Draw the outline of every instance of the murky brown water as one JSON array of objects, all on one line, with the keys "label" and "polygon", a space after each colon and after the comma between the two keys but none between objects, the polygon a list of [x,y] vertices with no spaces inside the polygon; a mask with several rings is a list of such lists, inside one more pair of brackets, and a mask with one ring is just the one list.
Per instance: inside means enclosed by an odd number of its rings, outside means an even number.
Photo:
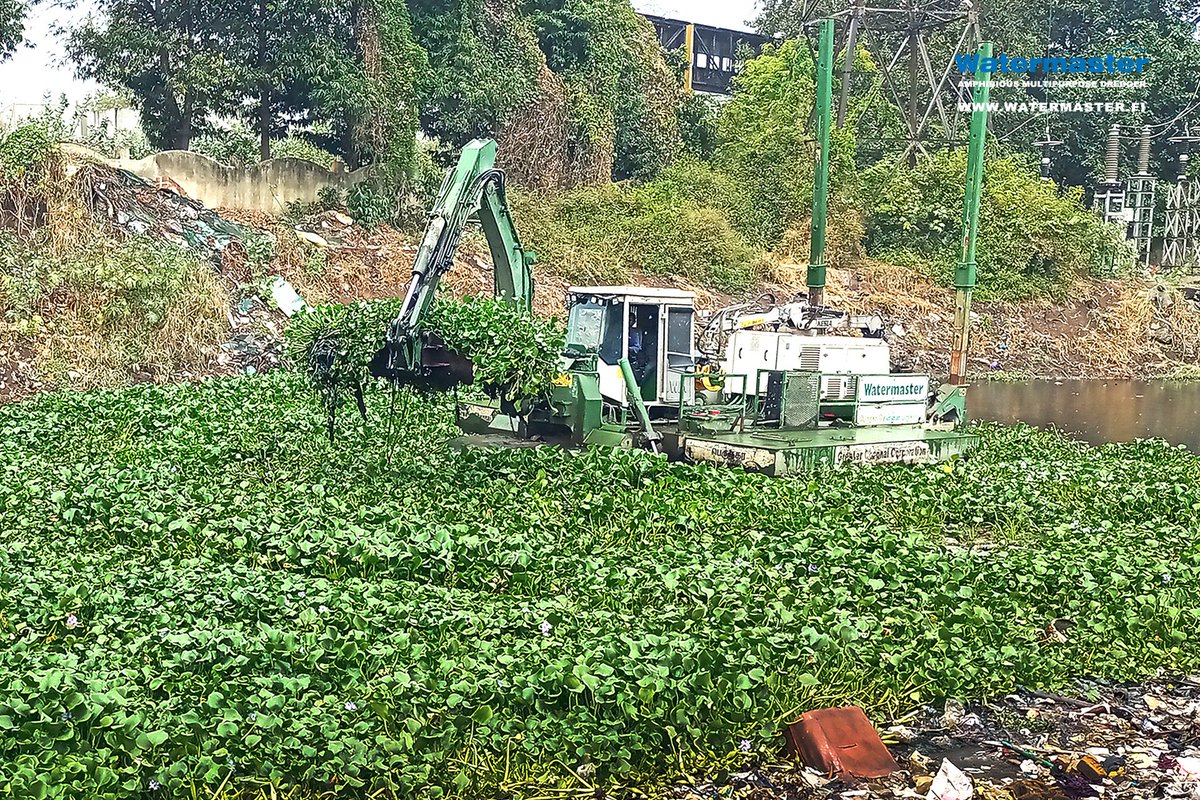
[{"label": "murky brown water", "polygon": [[968,394],[968,415],[972,418],[1008,423],[1023,422],[1040,427],[1053,427],[1094,444],[1125,441],[1141,438],[1159,438],[1200,451],[1200,384],[1123,381],[1069,381],[1061,383],[1035,381],[1025,383],[1003,384],[978,383],[972,386]]}]

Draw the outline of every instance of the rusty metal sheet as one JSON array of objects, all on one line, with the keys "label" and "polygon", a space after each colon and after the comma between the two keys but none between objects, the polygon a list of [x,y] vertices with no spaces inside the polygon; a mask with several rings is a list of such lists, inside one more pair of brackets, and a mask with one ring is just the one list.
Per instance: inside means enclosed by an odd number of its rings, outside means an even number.
[{"label": "rusty metal sheet", "polygon": [[850,706],[810,711],[804,714],[796,721],[788,725],[785,734],[789,750],[809,766],[831,776],[871,779],[885,777],[900,769],[861,707]]}]

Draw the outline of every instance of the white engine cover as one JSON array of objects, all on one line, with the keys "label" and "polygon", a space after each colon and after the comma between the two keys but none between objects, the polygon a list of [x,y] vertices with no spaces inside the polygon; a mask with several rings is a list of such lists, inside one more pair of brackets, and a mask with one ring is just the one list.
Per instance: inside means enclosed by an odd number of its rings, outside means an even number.
[{"label": "white engine cover", "polygon": [[743,330],[731,334],[726,349],[726,357],[723,367],[726,373],[747,375],[747,392],[757,395],[756,379],[759,370],[806,371],[822,373],[822,400],[855,400],[858,375],[884,375],[891,372],[890,347],[885,340],[840,336],[815,336],[792,333]]}]

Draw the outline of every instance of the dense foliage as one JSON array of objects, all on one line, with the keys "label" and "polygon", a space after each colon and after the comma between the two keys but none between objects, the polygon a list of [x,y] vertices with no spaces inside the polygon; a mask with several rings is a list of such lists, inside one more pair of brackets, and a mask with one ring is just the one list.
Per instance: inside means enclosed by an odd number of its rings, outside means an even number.
[{"label": "dense foliage", "polygon": [[363,64],[365,98],[357,110],[355,136],[361,150],[374,164],[371,189],[393,199],[387,217],[394,220],[400,216],[400,199],[413,178],[416,165],[416,135],[419,127],[418,84],[427,68],[426,54],[415,42],[408,8],[403,0],[366,0],[363,10],[364,18],[358,38]]},{"label": "dense foliage", "polygon": [[[982,38],[995,44],[995,52],[1025,57],[1052,56],[1097,56],[1130,48],[1152,60],[1145,76],[1147,87],[1107,87],[1098,94],[1095,88],[1053,87],[1047,91],[994,87],[991,99],[1002,102],[1098,100],[1102,102],[1146,103],[1146,110],[1096,114],[1055,114],[1029,125],[1037,113],[1028,111],[993,114],[991,128],[1011,146],[1025,152],[1037,152],[1036,141],[1046,136],[1065,143],[1055,151],[1054,173],[1071,186],[1089,186],[1101,179],[1105,134],[1113,123],[1121,124],[1127,137],[1126,159],[1133,157],[1132,134],[1145,123],[1153,126],[1152,148],[1156,175],[1173,180],[1176,150],[1169,141],[1200,107],[1195,89],[1200,82],[1200,42],[1195,33],[1200,22],[1200,6],[1193,2],[1142,2],[1138,0],[1068,0],[1051,4],[1030,0],[986,0],[978,5]],[[813,20],[844,11],[843,4],[834,0],[763,0],[758,6],[760,31],[769,35],[799,36]],[[960,34],[962,22],[928,35],[926,43],[934,70],[940,70],[947,63]],[[907,70],[903,59],[893,77],[896,101],[903,102],[908,92]],[[897,48],[906,34],[902,26],[892,36],[873,34],[886,47]],[[903,137],[880,141],[894,156],[904,144]],[[960,11],[959,3],[942,1],[931,5],[944,13]]]},{"label": "dense foliage", "polygon": [[151,152],[149,143],[140,127],[125,127],[117,125],[118,120],[108,116],[130,106],[129,99],[118,93],[99,91],[72,104],[64,93],[56,99],[47,101],[38,113],[27,118],[20,126],[35,125],[41,128],[53,143],[73,142],[84,146],[108,158],[129,157],[137,159],[143,158]]},{"label": "dense foliage", "polygon": [[[498,0],[340,0],[336,2],[239,0],[165,0],[152,10],[134,0],[102,0],[99,14],[73,32],[70,51],[81,75],[129,93],[140,112],[151,141],[159,147],[186,149],[222,116],[243,118],[255,134],[259,159],[268,157],[272,141],[299,130],[354,165],[373,161],[380,170],[377,189],[394,196],[412,172],[417,126],[453,150],[479,136],[502,137],[515,164],[547,158],[536,134],[553,128],[558,160],[586,162],[587,168],[562,170],[568,184],[630,176],[647,177],[666,164],[679,148],[679,81],[668,68],[649,24],[638,16],[626,0]],[[555,120],[540,115],[544,103],[561,111]]]},{"label": "dense foliage", "polygon": [[[544,396],[549,390],[551,380],[557,375],[560,356],[565,346],[565,333],[557,321],[540,319],[506,302],[494,299],[469,297],[459,301],[445,299],[436,301],[422,326],[422,330],[439,336],[448,347],[472,360],[475,383],[487,391],[514,400]],[[376,300],[344,305],[329,305],[306,310],[294,319],[287,332],[288,361],[307,376],[332,417],[350,397],[362,404],[367,391],[380,385],[370,377],[368,368],[373,356],[384,346],[389,328],[402,309],[403,300]]]},{"label": "dense foliage", "polygon": [[575,283],[621,283],[631,281],[635,270],[661,278],[707,285],[722,291],[739,292],[757,285],[766,275],[766,257],[738,227],[743,216],[753,215],[746,193],[722,173],[702,162],[684,159],[676,162],[657,178],[641,185],[624,184],[579,189],[551,198],[512,194],[524,241],[557,273]]},{"label": "dense foliage", "polygon": [[[0,785],[16,797],[187,797],[269,785],[359,796],[378,788],[471,795],[539,794],[536,784],[583,779],[604,786],[774,752],[781,721],[806,708],[855,700],[880,713],[939,697],[1005,692],[1017,683],[1051,689],[1078,675],[1141,679],[1161,667],[1189,670],[1200,664],[1200,554],[1191,532],[1200,524],[1200,460],[1157,443],[1091,449],[1032,429],[987,429],[981,450],[954,466],[845,470],[793,481],[670,463],[639,452],[538,450],[457,453],[439,444],[447,417],[425,406],[413,407],[395,449],[327,443],[295,379],[279,376],[88,394],[58,394],[0,410]],[[1064,645],[1042,643],[1046,623],[1065,616],[1077,622]]]},{"label": "dense foliage", "polygon": [[[1083,205],[1079,190],[1061,193],[1053,183],[1041,180],[1034,169],[1012,158],[992,158],[986,166],[977,257],[981,296],[1012,299],[1065,292],[1072,282],[1089,274],[1110,274],[1130,266],[1133,258],[1123,239],[1123,232],[1107,225]],[[867,241],[870,251],[878,257],[929,269],[942,283],[952,284],[954,268],[961,257],[961,238],[966,156],[961,150],[921,160],[915,168],[884,162],[871,169],[863,178],[863,202],[868,212]]]},{"label": "dense foliage", "polygon": [[540,318],[508,302],[490,298],[468,297],[458,301],[439,299],[432,307],[428,322],[428,330],[438,335],[450,349],[468,356],[474,365],[476,384],[490,391],[502,393],[511,400],[544,397],[551,389],[551,381],[559,375],[561,357],[566,345],[565,330],[558,320]]},{"label": "dense foliage", "polygon": [[[191,151],[201,153],[227,166],[248,166],[258,164],[261,159],[259,142],[253,131],[244,124],[236,122],[226,128],[214,129],[192,140]],[[297,158],[309,161],[329,169],[335,157],[303,136],[293,135],[270,142],[268,155],[272,158]]]},{"label": "dense foliage", "polygon": [[[733,96],[716,119],[715,141],[711,164],[723,177],[724,191],[708,194],[710,203],[720,206],[734,226],[751,241],[763,247],[776,248],[799,229],[807,227],[811,212],[816,148],[811,121],[815,103],[815,64],[806,42],[793,39],[776,46],[767,46],[735,79]],[[879,94],[881,76],[865,50],[856,52],[855,73],[867,88],[848,103],[845,123],[831,131],[831,192],[832,196],[858,197],[857,171],[879,154],[869,142],[860,156],[857,140],[861,130],[869,139],[896,124],[896,112]],[[707,193],[703,179],[688,191],[697,194]]]},{"label": "dense foliage", "polygon": [[807,44],[800,40],[790,40],[777,49],[769,47],[763,55],[749,62],[746,69],[738,76],[734,96],[719,117],[717,159],[722,167],[751,200],[745,207],[752,216],[742,222],[755,241],[770,246],[779,242],[788,226],[796,222],[811,208],[815,146],[808,122],[813,112],[815,93],[815,67]]},{"label": "dense foliage", "polygon": [[0,62],[10,57],[22,40],[24,35],[24,20],[26,12],[26,5],[20,0],[0,0]]}]

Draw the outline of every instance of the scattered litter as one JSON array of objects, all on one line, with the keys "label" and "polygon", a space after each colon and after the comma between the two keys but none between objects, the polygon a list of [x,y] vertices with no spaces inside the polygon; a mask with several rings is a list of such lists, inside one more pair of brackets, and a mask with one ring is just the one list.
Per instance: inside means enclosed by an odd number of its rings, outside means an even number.
[{"label": "scattered litter", "polygon": [[970,800],[974,795],[974,787],[972,779],[946,758],[944,759],[938,773],[933,779],[927,795],[930,800]]},{"label": "scattered litter", "polygon": [[326,248],[330,247],[330,242],[322,236],[312,232],[297,228],[295,232],[298,238],[302,241],[319,247]]},{"label": "scattered litter", "polygon": [[944,727],[951,730],[958,727],[966,712],[964,704],[956,699],[948,699],[945,703],[942,718],[942,723]]},{"label": "scattered litter", "polygon": [[75,172],[74,181],[79,186],[93,216],[107,220],[125,232],[136,235],[147,235],[188,247],[209,262],[218,265],[223,251],[233,243],[243,241],[250,233],[247,229],[230,221],[196,201],[157,186],[127,171],[96,164],[85,164]]},{"label": "scattered litter", "polygon": [[290,317],[308,307],[306,303],[289,281],[275,275],[270,281],[269,286],[272,298],[277,306],[286,316]]},{"label": "scattered litter", "polygon": [[1182,777],[1188,780],[1200,780],[1200,757],[1179,756],[1175,758],[1175,771]]},{"label": "scattered litter", "polygon": [[[922,706],[894,721],[880,723],[896,769],[880,778],[863,778],[817,766],[753,766],[725,782],[688,786],[670,794],[670,800],[774,800],[785,797],[819,800],[950,800],[1087,800],[1139,800],[1157,797],[1166,800],[1200,800],[1200,678],[1163,678],[1139,685],[1084,680],[1059,692],[1019,689],[1006,696],[983,702],[950,701],[938,706]],[[805,715],[785,732],[789,751],[796,753],[796,725],[844,709],[826,709]],[[859,736],[845,752],[852,753],[873,728],[862,713],[853,729]],[[814,729],[828,738],[834,726],[818,725]],[[770,790],[752,791],[769,784]]]}]

